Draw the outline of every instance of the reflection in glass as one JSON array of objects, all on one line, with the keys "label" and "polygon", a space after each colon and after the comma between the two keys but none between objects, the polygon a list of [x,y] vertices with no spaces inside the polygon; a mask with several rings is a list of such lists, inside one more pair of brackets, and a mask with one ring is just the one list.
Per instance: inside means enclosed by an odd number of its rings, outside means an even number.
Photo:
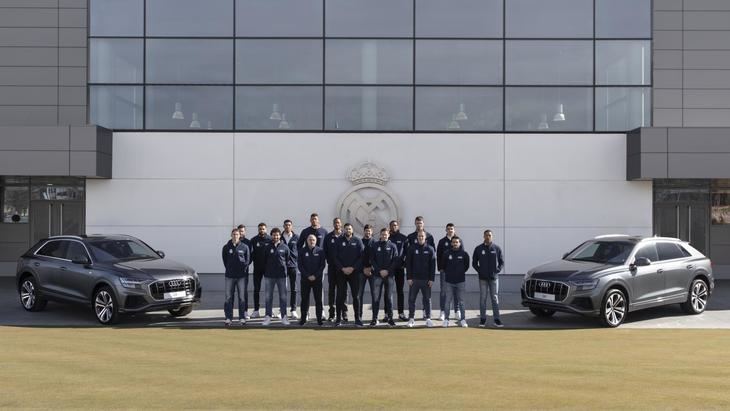
[{"label": "reflection in glass", "polygon": [[413,74],[412,63],[413,44],[411,40],[382,40],[369,39],[365,40],[326,40],[326,83],[355,84],[398,84],[411,83]]},{"label": "reflection in glass", "polygon": [[413,37],[413,0],[326,0],[326,36],[355,37]]},{"label": "reflection in glass", "polygon": [[28,223],[29,211],[29,187],[27,184],[22,186],[0,186],[1,193],[0,197],[3,201],[3,205],[2,223]]},{"label": "reflection in glass", "polygon": [[412,87],[326,87],[325,108],[325,129],[330,130],[412,130]]},{"label": "reflection in glass", "polygon": [[502,84],[502,41],[480,40],[416,40],[416,83],[421,84],[446,84],[450,85],[473,84]]},{"label": "reflection in glass", "polygon": [[502,88],[496,87],[470,87],[466,88],[450,87],[416,87],[416,130],[436,131],[440,130],[447,131],[502,131]]},{"label": "reflection in glass", "polygon": [[183,39],[148,39],[146,47],[147,56],[146,61],[147,68],[146,79],[147,83],[218,83],[233,83],[232,62],[233,58],[232,47],[232,40]]},{"label": "reflection in glass", "polygon": [[624,40],[620,41],[596,41],[596,84],[607,85],[648,85],[651,78],[650,69],[651,65],[649,61],[651,57],[650,41],[639,40],[633,41]]},{"label": "reflection in glass", "polygon": [[322,40],[271,40],[236,40],[236,83],[322,83]]},{"label": "reflection in glass", "polygon": [[236,35],[242,37],[322,37],[322,21],[323,17],[322,0],[236,0]]},{"label": "reflection in glass", "polygon": [[651,0],[596,0],[596,37],[601,38],[647,38],[651,37]]},{"label": "reflection in glass", "polygon": [[123,130],[143,129],[143,90],[142,86],[97,86],[89,85],[90,106],[89,107],[91,124],[99,125],[111,129]]},{"label": "reflection in glass", "polygon": [[516,38],[593,38],[593,0],[506,0],[506,31],[507,37]]},{"label": "reflection in glass", "polygon": [[91,0],[89,4],[90,12],[89,25],[90,23],[89,34],[92,36],[143,36],[144,11],[143,0]]},{"label": "reflection in glass", "polygon": [[547,40],[530,41],[526,40],[506,41],[506,66],[507,84],[542,85],[589,85],[593,83],[593,41],[569,40],[565,41]]},{"label": "reflection in glass", "polygon": [[[510,131],[527,131],[538,130],[543,132],[560,131],[591,131],[593,127],[593,103],[592,88],[576,87],[565,88],[553,87],[540,87],[536,88],[524,87],[507,87],[506,92],[506,129]],[[556,115],[562,111],[564,119],[556,119]]]},{"label": "reflection in glass", "polygon": [[236,87],[236,129],[249,130],[270,130],[281,129],[304,130],[322,130],[322,86],[276,86],[272,87],[258,86],[252,87]]},{"label": "reflection in glass", "polygon": [[[152,129],[187,130],[196,124],[192,122],[196,120],[206,129],[215,130],[230,130],[232,126],[233,91],[231,86],[147,86],[145,107],[146,127]],[[183,114],[182,118],[177,115],[178,111]],[[196,114],[194,119],[192,113]]]},{"label": "reflection in glass", "polygon": [[416,0],[416,37],[457,37],[461,38],[478,37],[484,38],[491,37],[502,37],[503,14],[502,10],[503,0]]},{"label": "reflection in glass", "polygon": [[171,36],[194,37],[233,36],[233,0],[146,0],[147,10],[146,14],[147,24],[146,36]]},{"label": "reflection in glass", "polygon": [[143,80],[143,40],[139,39],[92,39],[89,40],[90,72],[89,74],[91,83],[141,83]]},{"label": "reflection in glass", "polygon": [[651,112],[650,107],[651,103],[650,88],[646,87],[625,88],[621,87],[613,87],[609,88],[596,88],[596,130],[601,131],[617,131],[624,132],[636,128],[649,126],[651,119]]}]

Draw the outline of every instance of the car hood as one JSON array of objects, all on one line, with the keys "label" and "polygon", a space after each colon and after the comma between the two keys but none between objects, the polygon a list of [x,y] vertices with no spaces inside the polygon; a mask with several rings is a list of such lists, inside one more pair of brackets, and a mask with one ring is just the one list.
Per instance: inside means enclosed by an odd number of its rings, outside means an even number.
[{"label": "car hood", "polygon": [[122,262],[103,264],[121,276],[128,276],[140,279],[163,280],[175,278],[179,278],[183,275],[193,275],[194,271],[190,266],[167,259],[145,259],[141,260],[123,261]]},{"label": "car hood", "polygon": [[535,278],[559,281],[582,279],[592,279],[601,277],[614,272],[620,271],[622,266],[582,261],[558,260],[537,266],[528,272]]}]

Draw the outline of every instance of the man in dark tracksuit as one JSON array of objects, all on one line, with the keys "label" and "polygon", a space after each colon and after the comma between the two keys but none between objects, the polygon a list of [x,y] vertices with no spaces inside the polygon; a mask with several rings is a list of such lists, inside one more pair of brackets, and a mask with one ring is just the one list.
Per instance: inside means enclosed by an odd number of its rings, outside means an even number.
[{"label": "man in dark tracksuit", "polygon": [[364,227],[364,235],[362,239],[364,248],[363,257],[363,275],[360,277],[358,286],[360,303],[359,310],[362,317],[363,310],[365,286],[369,285],[371,296],[371,301],[372,301],[374,287],[373,289],[374,272],[373,274],[370,255],[371,251],[371,246],[376,240],[372,237],[373,231],[372,227],[367,223]]},{"label": "man in dark tracksuit", "polygon": [[237,228],[231,231],[231,239],[224,246],[222,250],[222,258],[225,269],[225,300],[224,304],[225,324],[227,326],[231,324],[233,313],[233,306],[234,298],[238,297],[238,303],[239,319],[242,326],[246,323],[247,299],[248,269],[250,262],[250,251],[249,246],[240,241],[240,230]]},{"label": "man in dark tracksuit", "polygon": [[338,272],[337,301],[336,326],[341,325],[341,315],[343,314],[346,304],[347,286],[349,285],[351,292],[355,317],[355,326],[362,327],[358,288],[359,282],[359,277],[363,275],[363,255],[364,249],[362,241],[354,235],[352,225],[348,222],[344,227],[344,235],[338,239],[335,257],[335,262]]},{"label": "man in dark tracksuit", "polygon": [[435,249],[426,242],[426,232],[422,230],[417,233],[417,243],[408,247],[408,253],[406,259],[406,269],[409,286],[409,314],[408,327],[412,327],[416,324],[414,319],[415,311],[415,304],[418,292],[421,292],[423,308],[427,327],[432,327],[433,324],[430,318],[431,310],[431,288],[435,278],[436,262]]},{"label": "man in dark tracksuit", "polygon": [[408,235],[407,238],[406,248],[412,245],[417,244],[417,234],[422,231],[424,231],[426,235],[426,243],[435,249],[436,247],[434,239],[432,235],[425,230],[425,225],[423,216],[417,216],[414,221],[415,226],[416,230]]},{"label": "man in dark tracksuit", "polygon": [[295,319],[299,319],[296,310],[297,271],[298,243],[299,237],[292,231],[293,225],[292,221],[287,219],[283,224],[284,230],[281,237],[283,242],[288,246],[291,252],[291,259],[287,267],[287,275],[289,282],[290,295],[289,308],[291,312],[290,316]]},{"label": "man in dark tracksuit", "polygon": [[[328,321],[332,322],[335,318],[336,297],[337,279],[337,270],[335,262],[338,240],[342,234],[342,224],[340,218],[335,218],[333,221],[333,230],[325,236],[323,246],[327,262],[328,292],[329,314]],[[343,320],[347,322],[346,311],[343,315]]]},{"label": "man in dark tracksuit", "polygon": [[319,247],[323,247],[324,239],[327,234],[327,230],[320,226],[319,217],[317,213],[312,213],[310,216],[310,226],[302,230],[299,236],[297,243],[297,248],[300,249],[306,246],[306,242],[309,235],[311,234],[315,235],[317,241],[316,245]]},{"label": "man in dark tracksuit", "polygon": [[291,252],[288,246],[281,241],[281,231],[277,228],[271,229],[271,242],[266,245],[265,250],[265,271],[264,275],[265,289],[265,301],[266,315],[262,324],[264,327],[270,325],[273,314],[273,290],[276,285],[278,291],[280,306],[280,317],[282,325],[290,325],[287,316],[287,268],[291,259]]},{"label": "man in dark tracksuit", "polygon": [[[446,317],[445,312],[451,307],[446,307],[446,292],[444,282],[445,277],[444,268],[443,253],[451,249],[452,248],[451,239],[456,235],[454,223],[448,223],[445,228],[446,234],[443,238],[439,240],[437,247],[437,268],[440,274],[440,318],[443,322]],[[459,315],[458,308],[454,305],[454,310],[455,314]],[[459,241],[461,250],[463,250],[463,245],[461,245],[461,241]]]},{"label": "man in dark tracksuit", "polygon": [[[397,308],[400,320],[404,321],[408,319],[404,316],[404,302],[405,266],[404,262],[405,256],[405,249],[407,241],[407,237],[399,231],[399,222],[393,219],[389,224],[390,232],[389,240],[397,247],[398,258],[393,269],[394,275],[397,303]],[[387,318],[383,320],[387,322]]]},{"label": "man in dark tracksuit", "polygon": [[395,326],[393,319],[393,307],[392,292],[395,287],[394,274],[394,268],[399,265],[399,258],[397,246],[389,240],[389,233],[388,229],[384,228],[380,232],[380,241],[376,242],[372,244],[370,253],[372,266],[373,280],[372,296],[373,294],[372,311],[373,314],[370,326],[377,326],[378,322],[377,318],[380,305],[381,293],[384,285],[385,305],[385,310],[387,322],[390,326]]},{"label": "man in dark tracksuit", "polygon": [[484,242],[475,248],[472,258],[472,265],[479,275],[480,293],[480,327],[486,326],[486,304],[488,294],[491,298],[491,302],[495,327],[502,327],[502,324],[499,313],[499,303],[498,298],[499,284],[498,275],[502,270],[504,266],[504,261],[501,248],[492,242],[493,234],[491,230],[484,230]]},{"label": "man in dark tracksuit", "polygon": [[299,250],[298,266],[301,277],[301,316],[300,325],[304,325],[307,320],[307,315],[309,308],[310,289],[314,295],[317,322],[320,327],[323,323],[322,314],[323,309],[322,298],[322,286],[323,272],[326,261],[323,249],[317,246],[317,238],[315,234],[309,234],[305,247]]},{"label": "man in dark tracksuit", "polygon": [[254,291],[253,295],[254,303],[254,308],[250,318],[255,318],[259,317],[259,311],[260,307],[259,303],[260,297],[262,279],[265,271],[266,257],[266,246],[271,242],[271,238],[267,233],[267,228],[265,223],[260,223],[258,226],[258,235],[251,239],[251,254],[253,265],[253,269]]},{"label": "man in dark tracksuit", "polygon": [[[451,240],[451,248],[446,250],[442,255],[443,265],[444,288],[446,296],[445,304],[449,308],[453,301],[455,307],[459,309],[461,316],[460,326],[467,327],[464,304],[465,282],[465,274],[470,265],[468,253],[464,251],[461,240],[458,236],[454,236]],[[446,309],[444,313],[443,327],[448,327],[450,318],[450,310]]]}]

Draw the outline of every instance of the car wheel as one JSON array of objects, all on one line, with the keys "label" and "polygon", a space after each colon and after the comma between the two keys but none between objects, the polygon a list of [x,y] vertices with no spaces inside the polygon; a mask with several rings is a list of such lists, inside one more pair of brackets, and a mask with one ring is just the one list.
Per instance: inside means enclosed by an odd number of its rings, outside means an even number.
[{"label": "car wheel", "polygon": [[119,316],[117,303],[113,292],[109,287],[105,286],[98,289],[93,296],[93,307],[97,320],[104,325],[109,325],[113,324],[117,321]]},{"label": "car wheel", "polygon": [[181,307],[177,309],[169,309],[168,311],[172,317],[180,317],[185,316],[191,313],[194,307],[190,306],[184,306],[186,307]]},{"label": "car wheel", "polygon": [[552,317],[555,313],[556,311],[554,310],[542,308],[531,307],[530,310],[534,315],[538,317],[545,318]]},{"label": "car wheel", "polygon": [[616,327],[620,325],[624,322],[627,311],[627,302],[624,293],[620,290],[615,288],[608,291],[604,297],[601,308],[601,321],[604,326],[611,327]]},{"label": "car wheel", "polygon": [[31,275],[23,279],[18,289],[21,304],[25,310],[35,312],[43,310],[46,307],[47,301],[38,295],[38,289],[36,280]]},{"label": "car wheel", "polygon": [[681,304],[682,308],[686,313],[694,315],[699,314],[705,311],[709,296],[707,284],[704,280],[697,278],[691,284],[687,301]]}]

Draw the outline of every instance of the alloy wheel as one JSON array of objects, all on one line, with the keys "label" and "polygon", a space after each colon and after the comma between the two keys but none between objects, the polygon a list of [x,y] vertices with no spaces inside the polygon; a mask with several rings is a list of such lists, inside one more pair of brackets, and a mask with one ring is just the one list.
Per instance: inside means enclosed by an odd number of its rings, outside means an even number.
[{"label": "alloy wheel", "polygon": [[698,313],[704,311],[707,303],[708,296],[708,292],[706,284],[702,280],[696,281],[692,288],[691,297],[691,303],[694,310]]},{"label": "alloy wheel", "polygon": [[33,283],[29,280],[25,280],[21,286],[21,290],[20,294],[21,298],[21,302],[25,309],[29,310],[32,309],[35,303],[36,297],[35,289]]},{"label": "alloy wheel", "polygon": [[606,300],[605,311],[605,316],[606,320],[610,325],[614,327],[622,323],[626,310],[626,305],[625,300],[622,294],[618,292],[615,292],[610,294]]},{"label": "alloy wheel", "polygon": [[103,323],[109,323],[113,315],[114,305],[111,295],[105,290],[102,290],[97,293],[95,300],[95,312],[99,320]]}]

